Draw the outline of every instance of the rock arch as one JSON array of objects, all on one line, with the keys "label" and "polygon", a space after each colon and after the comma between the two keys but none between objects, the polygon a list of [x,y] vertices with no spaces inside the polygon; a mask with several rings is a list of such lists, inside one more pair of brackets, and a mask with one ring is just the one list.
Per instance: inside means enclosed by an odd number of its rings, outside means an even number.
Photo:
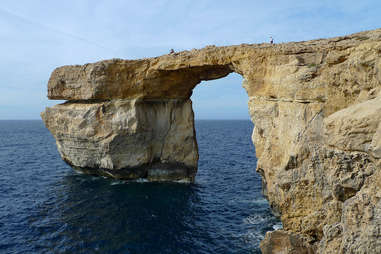
[{"label": "rock arch", "polygon": [[68,100],[66,103],[47,109],[42,115],[47,126],[56,138],[58,149],[63,159],[73,167],[81,171],[124,179],[146,178],[152,181],[193,181],[197,170],[198,152],[194,128],[194,117],[190,99],[194,87],[202,81],[222,78],[233,72],[243,73],[234,62],[236,50],[229,49],[224,58],[220,58],[222,48],[208,47],[202,50],[196,50],[167,55],[155,58],[139,60],[128,60],[114,59],[81,66],[66,66],[58,68],[52,73],[48,86],[48,98]]},{"label": "rock arch", "polygon": [[[330,253],[363,251],[381,252],[381,237],[367,233],[361,226],[371,227],[374,232],[381,232],[381,222],[378,217],[367,216],[353,207],[366,207],[372,215],[381,209],[380,194],[377,185],[380,181],[381,137],[380,133],[381,107],[379,93],[381,85],[381,29],[337,38],[274,45],[264,44],[217,47],[211,46],[198,50],[185,51],[159,57],[136,60],[115,59],[79,66],[66,66],[58,68],[53,72],[48,84],[48,98],[68,101],[45,110],[42,115],[45,124],[56,139],[58,149],[63,159],[76,168],[86,172],[126,179],[145,177],[151,180],[180,180],[193,181],[197,168],[198,152],[194,132],[193,112],[189,98],[194,87],[203,80],[217,79],[236,71],[244,77],[243,85],[249,96],[249,111],[255,126],[252,137],[256,148],[258,163],[257,169],[263,176],[264,192],[273,208],[281,217],[285,231],[269,234],[262,247],[263,253],[272,253],[272,246],[280,241],[298,245],[294,248],[309,248],[310,252]],[[361,225],[353,227],[357,222],[351,220],[361,217]]]}]

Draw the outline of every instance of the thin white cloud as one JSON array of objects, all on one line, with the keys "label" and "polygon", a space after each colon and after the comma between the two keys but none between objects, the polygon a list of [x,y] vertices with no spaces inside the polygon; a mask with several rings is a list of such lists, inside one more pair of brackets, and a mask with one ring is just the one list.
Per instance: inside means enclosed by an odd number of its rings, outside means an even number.
[{"label": "thin white cloud", "polygon": [[50,33],[57,33],[57,34],[71,38],[75,40],[78,40],[83,42],[103,49],[115,51],[114,49],[111,49],[93,41],[91,41],[85,38],[75,34],[61,30],[46,24],[40,23],[29,18],[16,13],[7,9],[0,7],[0,12],[10,15],[24,22],[40,28]]}]

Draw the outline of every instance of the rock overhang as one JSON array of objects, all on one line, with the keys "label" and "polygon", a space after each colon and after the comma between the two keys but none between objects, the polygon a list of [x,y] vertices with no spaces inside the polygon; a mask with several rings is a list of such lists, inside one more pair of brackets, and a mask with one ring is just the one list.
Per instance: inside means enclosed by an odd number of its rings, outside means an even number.
[{"label": "rock overhang", "polygon": [[221,78],[226,76],[233,71],[230,64],[198,65],[179,66],[178,68],[173,68],[156,66],[151,62],[147,60],[127,60],[114,59],[91,64],[60,67],[53,71],[48,83],[48,98],[60,100],[96,100],[119,99],[133,99],[137,98],[144,99],[188,99],[192,93],[192,89],[203,80],[209,80]]}]

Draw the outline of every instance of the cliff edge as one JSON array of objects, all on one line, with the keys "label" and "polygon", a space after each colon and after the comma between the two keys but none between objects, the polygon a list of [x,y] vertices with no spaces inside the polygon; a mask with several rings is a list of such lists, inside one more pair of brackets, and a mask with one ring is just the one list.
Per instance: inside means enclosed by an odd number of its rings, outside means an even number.
[{"label": "cliff edge", "polygon": [[234,71],[244,77],[243,85],[249,97],[248,105],[251,118],[255,126],[252,137],[258,159],[257,170],[263,177],[263,191],[275,213],[281,217],[284,229],[268,233],[261,244],[262,253],[381,253],[381,93],[381,29],[346,36],[294,43],[242,45],[223,47],[208,46],[202,49],[181,52],[153,58],[134,60],[113,59],[90,64],[60,67],[53,71],[48,84],[48,98],[68,101],[47,109],[41,114],[45,124],[55,138],[61,157],[74,168],[93,174],[98,174],[123,179],[147,178],[152,181],[193,181],[197,170],[198,153],[194,127],[194,117],[190,98],[193,88],[202,81],[221,78]]}]

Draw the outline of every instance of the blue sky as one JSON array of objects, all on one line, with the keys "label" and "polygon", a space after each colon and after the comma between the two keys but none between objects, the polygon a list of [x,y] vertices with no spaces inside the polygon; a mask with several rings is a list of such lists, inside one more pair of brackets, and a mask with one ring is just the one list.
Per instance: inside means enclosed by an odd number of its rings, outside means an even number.
[{"label": "blue sky", "polygon": [[[273,36],[276,42],[299,41],[347,34],[381,27],[381,2],[377,0],[317,1],[265,1],[183,0],[179,1],[109,0],[24,1],[2,0],[0,8],[0,50],[1,54],[0,73],[0,119],[39,119],[39,114],[46,107],[61,102],[46,100],[46,86],[48,78],[55,67],[71,64],[83,64],[109,58],[135,59],[166,54],[171,47],[178,51],[186,49],[199,48],[212,44],[217,45],[228,45],[244,43],[260,43],[269,40],[269,35]],[[223,79],[201,83],[195,90],[192,98],[197,119],[248,119],[247,106],[247,95],[241,86],[242,78],[235,73]]]}]

